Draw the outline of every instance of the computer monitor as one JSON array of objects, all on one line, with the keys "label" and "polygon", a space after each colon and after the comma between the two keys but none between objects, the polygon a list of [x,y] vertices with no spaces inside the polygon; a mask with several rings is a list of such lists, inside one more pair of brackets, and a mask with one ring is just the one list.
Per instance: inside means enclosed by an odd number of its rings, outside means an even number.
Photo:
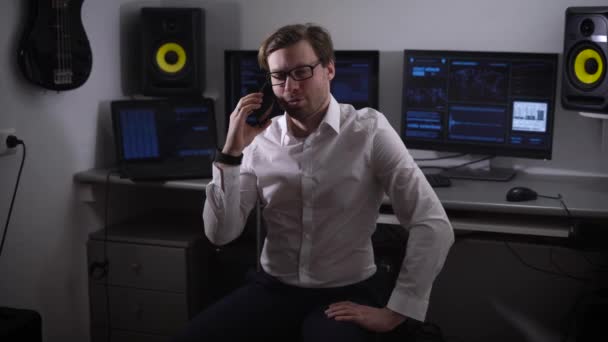
[{"label": "computer monitor", "polygon": [[375,50],[339,50],[335,52],[335,63],[336,71],[334,79],[331,82],[331,92],[338,102],[343,103],[350,104],[359,109],[367,107],[378,109],[379,105],[378,95],[379,89],[379,51]]},{"label": "computer monitor", "polygon": [[[331,92],[338,102],[351,104],[356,108],[372,107],[378,110],[378,92],[379,52],[370,50],[341,50],[335,52],[336,75],[331,84]],[[227,132],[230,113],[236,106],[240,98],[251,92],[259,91],[265,80],[265,72],[259,68],[257,60],[257,50],[225,50],[225,128]],[[282,111],[277,105],[274,110],[280,112]]]},{"label": "computer monitor", "polygon": [[[404,70],[402,100],[401,137],[408,148],[417,149],[544,159],[551,159],[557,70],[557,54],[541,53],[458,51],[417,50],[404,50]],[[505,174],[497,177],[509,179],[514,174],[511,169]]]}]

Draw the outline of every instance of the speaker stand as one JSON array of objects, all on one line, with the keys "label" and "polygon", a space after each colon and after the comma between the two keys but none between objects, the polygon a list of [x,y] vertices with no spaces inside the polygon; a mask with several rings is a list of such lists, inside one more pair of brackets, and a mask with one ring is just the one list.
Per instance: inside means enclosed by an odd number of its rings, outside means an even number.
[{"label": "speaker stand", "polygon": [[602,121],[601,142],[601,151],[608,151],[608,113],[597,113],[579,112],[580,115],[585,117],[599,119]]}]

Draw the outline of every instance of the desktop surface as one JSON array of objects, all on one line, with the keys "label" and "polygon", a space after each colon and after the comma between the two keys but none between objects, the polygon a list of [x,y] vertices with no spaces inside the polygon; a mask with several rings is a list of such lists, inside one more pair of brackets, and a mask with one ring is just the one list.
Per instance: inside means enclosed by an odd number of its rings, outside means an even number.
[{"label": "desktop surface", "polygon": [[540,197],[535,200],[520,202],[508,202],[505,196],[511,188],[519,186],[529,188],[535,191],[540,195],[555,197],[561,195],[564,202],[573,216],[593,218],[608,218],[608,177],[588,177],[541,175],[528,174],[521,172],[510,181],[504,182],[452,179],[452,186],[434,189],[446,210],[467,210],[553,216],[568,216],[559,200]]},{"label": "desktop surface", "polygon": [[[486,212],[498,212],[520,214],[564,216],[564,210],[558,201],[545,198],[539,198],[534,201],[520,202],[508,202],[505,197],[509,189],[515,186],[525,186],[535,190],[541,195],[555,196],[561,194],[572,215],[582,217],[608,219],[608,177],[593,177],[527,174],[520,171],[515,178],[508,182],[501,182],[455,179],[451,179],[451,187],[438,187],[434,189],[442,204],[446,210],[462,210]],[[143,186],[205,191],[210,179],[179,180],[164,182],[134,182],[128,179],[120,178],[116,173],[109,178],[111,183],[133,186]],[[82,184],[104,184],[108,171],[103,169],[92,169],[74,174],[74,180]],[[383,204],[390,204],[390,200],[386,195]]]}]

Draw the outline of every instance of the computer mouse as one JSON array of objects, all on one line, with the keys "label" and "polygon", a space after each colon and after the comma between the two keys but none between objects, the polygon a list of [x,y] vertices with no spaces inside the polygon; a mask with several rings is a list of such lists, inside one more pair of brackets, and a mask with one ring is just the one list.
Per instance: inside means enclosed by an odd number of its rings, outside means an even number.
[{"label": "computer mouse", "polygon": [[506,195],[506,200],[512,202],[517,202],[533,200],[537,199],[538,195],[536,191],[526,187],[518,186],[519,187],[514,187],[509,190]]}]

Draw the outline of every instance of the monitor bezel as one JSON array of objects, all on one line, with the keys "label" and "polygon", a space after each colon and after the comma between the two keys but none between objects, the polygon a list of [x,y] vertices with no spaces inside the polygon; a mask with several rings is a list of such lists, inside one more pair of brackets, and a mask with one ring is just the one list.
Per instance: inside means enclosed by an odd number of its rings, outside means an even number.
[{"label": "monitor bezel", "polygon": [[[482,51],[468,50],[437,50],[403,49],[403,66],[401,95],[402,99],[400,117],[399,135],[408,149],[415,149],[445,152],[459,152],[463,153],[512,157],[516,157],[551,160],[553,151],[554,125],[556,110],[557,75],[559,66],[557,53],[515,52]],[[488,143],[479,143],[452,142],[444,140],[434,141],[416,138],[407,138],[404,133],[406,102],[405,92],[406,88],[408,64],[410,56],[430,56],[433,55],[450,55],[450,57],[477,57],[488,58],[521,59],[551,61],[554,65],[552,85],[552,96],[548,104],[547,135],[550,139],[546,148],[542,149],[515,147],[492,145]]]}]

